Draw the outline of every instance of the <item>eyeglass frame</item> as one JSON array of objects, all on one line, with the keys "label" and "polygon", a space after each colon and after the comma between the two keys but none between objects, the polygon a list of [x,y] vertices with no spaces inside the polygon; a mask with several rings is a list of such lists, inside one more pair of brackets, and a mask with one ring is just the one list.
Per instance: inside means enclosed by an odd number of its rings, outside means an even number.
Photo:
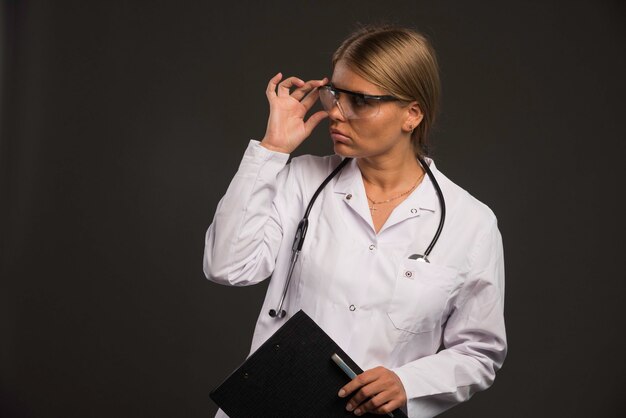
[{"label": "eyeglass frame", "polygon": [[[363,99],[363,100],[368,99],[376,100],[380,102],[386,102],[397,101],[406,102],[406,101],[391,95],[372,95],[363,93],[355,92],[348,90],[338,88],[331,83],[327,84],[319,87],[319,90],[323,89],[328,90],[332,93],[335,92],[343,93]],[[339,102],[338,98],[333,94],[333,98],[343,116],[349,119],[345,114]]]}]

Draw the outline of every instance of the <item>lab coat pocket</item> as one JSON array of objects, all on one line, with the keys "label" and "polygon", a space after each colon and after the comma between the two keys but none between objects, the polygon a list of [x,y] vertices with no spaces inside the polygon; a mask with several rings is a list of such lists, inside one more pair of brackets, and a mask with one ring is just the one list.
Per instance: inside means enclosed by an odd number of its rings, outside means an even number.
[{"label": "lab coat pocket", "polygon": [[455,289],[459,287],[461,280],[456,269],[415,260],[406,260],[401,267],[397,275],[395,289],[387,314],[393,325],[400,333],[400,340],[409,339],[416,334],[429,332],[442,323],[443,315],[449,300]]}]

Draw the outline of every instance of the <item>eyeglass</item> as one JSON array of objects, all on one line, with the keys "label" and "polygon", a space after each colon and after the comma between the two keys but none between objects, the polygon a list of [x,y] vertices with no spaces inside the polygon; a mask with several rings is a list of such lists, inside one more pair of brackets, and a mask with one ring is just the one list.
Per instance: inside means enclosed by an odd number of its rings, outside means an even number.
[{"label": "eyeglass", "polygon": [[325,111],[330,112],[336,104],[343,116],[347,119],[359,119],[372,117],[377,115],[379,111],[381,103],[388,101],[401,101],[401,99],[388,95],[370,95],[337,88],[330,83],[319,88],[319,99]]}]

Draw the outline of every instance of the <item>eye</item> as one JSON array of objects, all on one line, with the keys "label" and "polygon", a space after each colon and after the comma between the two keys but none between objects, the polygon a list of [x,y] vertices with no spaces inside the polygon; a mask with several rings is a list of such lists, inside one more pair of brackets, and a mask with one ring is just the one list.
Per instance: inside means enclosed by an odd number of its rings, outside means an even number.
[{"label": "eye", "polygon": [[352,95],[351,96],[351,103],[353,107],[358,108],[366,107],[371,106],[370,100],[364,98],[360,96]]}]

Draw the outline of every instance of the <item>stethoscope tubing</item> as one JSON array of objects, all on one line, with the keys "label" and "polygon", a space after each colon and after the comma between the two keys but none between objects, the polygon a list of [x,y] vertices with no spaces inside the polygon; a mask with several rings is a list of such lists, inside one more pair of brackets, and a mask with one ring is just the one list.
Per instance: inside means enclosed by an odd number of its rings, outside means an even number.
[{"label": "stethoscope tubing", "polygon": [[426,162],[422,157],[418,157],[418,160],[426,172],[430,179],[436,191],[440,205],[440,220],[435,234],[429,245],[424,253],[424,261],[428,262],[428,257],[433,249],[441,234],[445,222],[446,210],[446,206],[444,197],[443,193],[430,168]]},{"label": "stethoscope tubing", "polygon": [[293,271],[303,245],[304,240],[308,227],[308,217],[315,201],[320,193],[331,180],[333,178],[353,159],[349,158],[345,158],[325,179],[320,185],[312,197],[308,205],[302,220],[299,222],[292,246],[292,252],[290,260],[290,264],[283,292],[277,308],[269,310],[269,316],[281,318],[286,315],[286,311],[282,309],[293,273]]},{"label": "stethoscope tubing", "polygon": [[[284,303],[293,274],[294,269],[302,249],[308,226],[308,217],[315,201],[321,192],[325,187],[353,158],[344,158],[341,162],[325,179],[316,190],[306,208],[305,213],[298,225],[292,246],[292,252],[287,277],[279,303],[276,309],[270,309],[269,314],[271,317],[280,319],[286,316],[286,312],[283,308]],[[446,210],[445,200],[440,187],[428,165],[423,158],[418,157],[418,160],[431,180],[438,196],[441,210],[439,224],[434,236],[423,255],[414,254],[408,258],[417,259],[425,262],[429,262],[428,257],[438,240],[442,232],[445,220]]]}]

